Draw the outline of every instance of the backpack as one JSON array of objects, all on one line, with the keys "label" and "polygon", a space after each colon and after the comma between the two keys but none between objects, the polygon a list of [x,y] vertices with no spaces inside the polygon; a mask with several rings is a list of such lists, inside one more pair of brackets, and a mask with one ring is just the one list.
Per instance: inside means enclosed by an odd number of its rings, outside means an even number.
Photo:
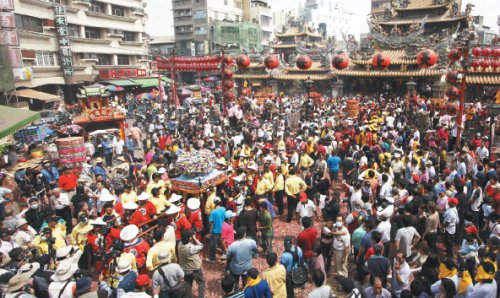
[{"label": "backpack", "polygon": [[[291,272],[287,273],[287,279],[291,280],[292,283],[294,288],[296,288],[301,287],[307,283],[308,279],[308,274],[309,274],[307,266],[304,264],[303,259],[301,262],[297,252],[298,248],[296,246],[294,251],[287,251],[292,254],[293,258],[292,268]],[[295,268],[293,268],[295,264],[297,264],[298,262],[298,266]]]},{"label": "backpack", "polygon": [[191,298],[193,297],[192,292],[192,286],[188,283],[185,281],[180,281],[175,285],[172,287],[169,282],[165,275],[164,271],[160,268],[158,268],[158,271],[162,277],[166,284],[168,289],[167,288],[166,292],[169,298]]}]

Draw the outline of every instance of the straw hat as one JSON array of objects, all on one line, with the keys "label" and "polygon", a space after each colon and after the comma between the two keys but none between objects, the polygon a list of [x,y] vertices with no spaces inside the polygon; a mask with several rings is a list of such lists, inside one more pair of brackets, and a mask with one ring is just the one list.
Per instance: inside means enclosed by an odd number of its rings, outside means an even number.
[{"label": "straw hat", "polygon": [[17,291],[22,288],[28,284],[31,278],[31,276],[26,274],[16,274],[9,280],[8,285],[8,292],[13,292]]},{"label": "straw hat", "polygon": [[53,281],[65,281],[72,277],[74,274],[78,269],[78,265],[74,263],[65,262],[61,262],[58,266],[55,272],[51,277]]},{"label": "straw hat", "polygon": [[106,222],[105,223],[101,217],[98,217],[98,218],[94,220],[90,220],[90,225],[97,226],[103,226],[107,225]]},{"label": "straw hat", "polygon": [[181,200],[182,198],[182,196],[175,193],[173,193],[169,199],[168,201],[171,203],[175,203]]},{"label": "straw hat", "polygon": [[115,197],[111,194],[106,192],[106,193],[101,194],[99,198],[100,201],[103,202],[111,202],[115,201]]},{"label": "straw hat", "polygon": [[172,255],[171,254],[168,250],[164,250],[160,252],[158,256],[158,262],[161,264],[169,263],[171,260]]},{"label": "straw hat", "polygon": [[27,263],[21,266],[18,271],[18,274],[21,274],[29,276],[33,275],[40,267],[40,265],[38,262],[34,262],[32,263]]},{"label": "straw hat", "polygon": [[129,260],[124,258],[120,258],[117,265],[116,269],[118,273],[123,273],[131,270],[131,264]]},{"label": "straw hat", "polygon": [[128,202],[122,205],[124,209],[129,210],[134,210],[138,208],[139,207],[136,203],[132,202]]},{"label": "straw hat", "polygon": [[104,161],[101,157],[96,158],[96,162],[95,160],[96,164],[101,163],[105,162]]}]

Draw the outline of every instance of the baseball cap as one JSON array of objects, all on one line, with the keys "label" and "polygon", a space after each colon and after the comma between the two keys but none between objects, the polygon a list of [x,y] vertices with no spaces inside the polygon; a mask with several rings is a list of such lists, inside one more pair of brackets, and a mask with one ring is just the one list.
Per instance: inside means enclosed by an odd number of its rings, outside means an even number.
[{"label": "baseball cap", "polygon": [[453,198],[449,198],[448,201],[449,205],[450,204],[458,205],[458,199],[454,197]]},{"label": "baseball cap", "polygon": [[469,233],[474,234],[478,234],[478,229],[473,225],[470,226],[466,228],[465,229],[466,232]]},{"label": "baseball cap", "polygon": [[140,287],[148,286],[148,288],[151,284],[151,281],[148,276],[149,275],[144,274],[140,274],[136,279],[136,285]]}]

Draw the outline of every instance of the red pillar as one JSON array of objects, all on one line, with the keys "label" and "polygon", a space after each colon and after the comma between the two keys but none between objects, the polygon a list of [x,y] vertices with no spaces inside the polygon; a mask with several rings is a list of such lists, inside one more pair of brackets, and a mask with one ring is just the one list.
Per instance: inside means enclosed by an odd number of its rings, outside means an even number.
[{"label": "red pillar", "polygon": [[[467,71],[466,67],[463,67],[462,72],[462,80],[460,90],[460,96],[459,109],[457,121],[457,131],[456,146],[456,150],[460,150],[461,138],[461,134],[463,130],[462,127],[463,124],[462,121],[464,111],[464,107],[466,88],[466,73]],[[468,47],[465,47],[463,51],[463,61],[467,61],[468,57],[468,51],[469,51]]]}]

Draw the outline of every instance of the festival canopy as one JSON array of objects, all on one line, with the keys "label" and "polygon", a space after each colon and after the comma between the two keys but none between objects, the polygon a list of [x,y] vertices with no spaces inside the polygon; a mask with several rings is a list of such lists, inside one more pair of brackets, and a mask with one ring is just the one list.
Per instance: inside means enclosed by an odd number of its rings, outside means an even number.
[{"label": "festival canopy", "polygon": [[188,96],[193,94],[194,92],[188,89],[184,88],[183,88],[181,92],[181,95],[184,96]]},{"label": "festival canopy", "polygon": [[13,108],[1,105],[0,106],[0,138],[5,137],[14,133],[25,126],[28,125],[37,120],[40,119],[40,113],[18,108]]},{"label": "festival canopy", "polygon": [[107,87],[106,85],[106,90],[113,92],[119,92],[124,90],[124,88],[120,86],[112,85],[108,85]]}]

